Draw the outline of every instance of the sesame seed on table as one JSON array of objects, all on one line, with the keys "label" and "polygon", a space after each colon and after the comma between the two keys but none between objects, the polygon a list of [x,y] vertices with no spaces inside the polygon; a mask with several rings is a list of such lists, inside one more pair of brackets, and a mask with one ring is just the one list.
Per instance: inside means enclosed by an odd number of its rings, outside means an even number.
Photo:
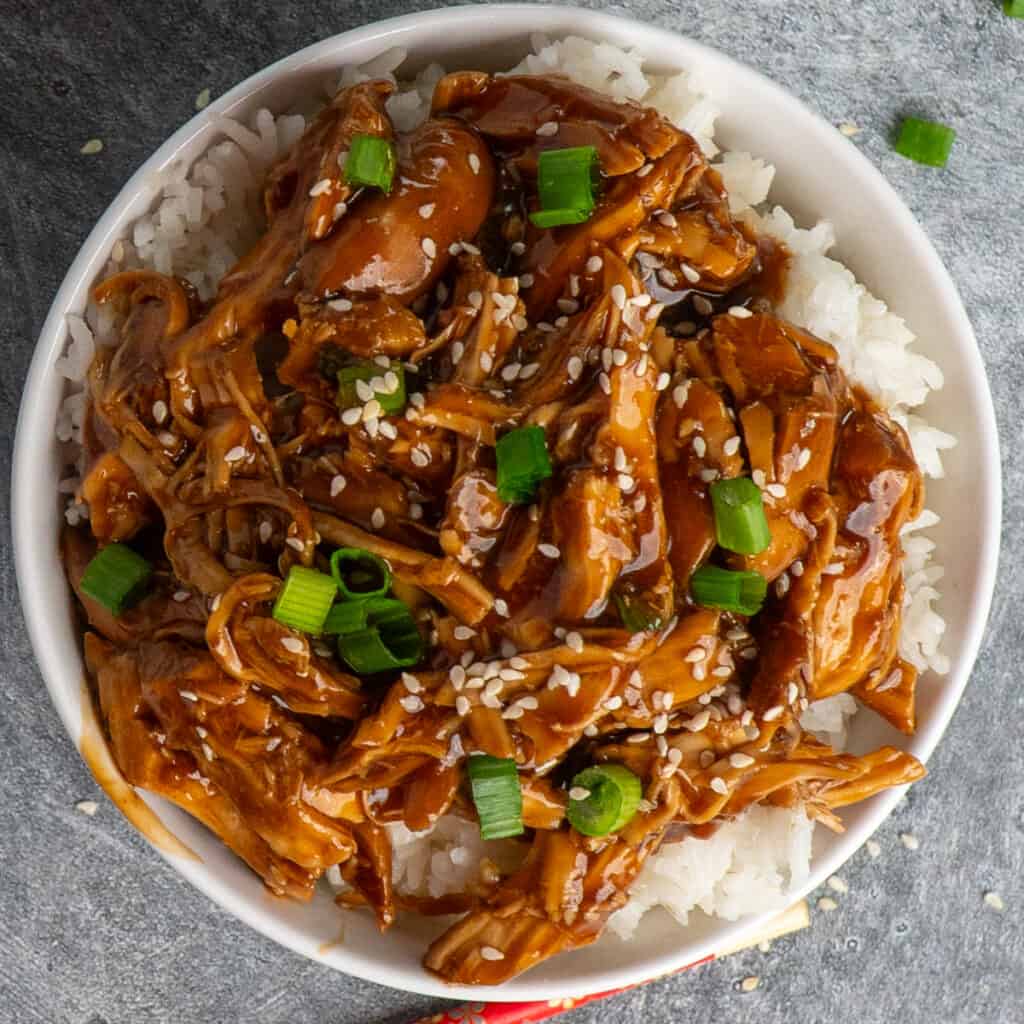
[{"label": "sesame seed on table", "polygon": [[[979,337],[1004,438],[1006,545],[990,626],[971,685],[922,782],[914,787],[875,837],[811,898],[811,928],[572,1014],[572,1024],[603,1021],[727,1020],[760,1024],[1013,1021],[1021,1012],[1015,980],[1024,957],[1024,753],[1018,740],[1024,553],[1014,542],[1024,518],[1024,451],[1016,444],[1024,369],[1017,222],[1022,205],[1013,170],[1024,165],[1018,78],[1024,57],[1024,22],[1004,18],[997,0],[938,0],[930,5],[761,0],[710,7],[695,0],[640,0],[631,4],[590,3],[688,34],[758,68],[809,104],[877,165],[921,220],[958,285]],[[327,34],[409,11],[396,0],[338,3],[254,0],[243,7],[218,0],[201,5],[67,4],[41,33],[34,6],[0,0],[6,43],[0,53],[8,95],[1,111],[3,176],[0,351],[8,368],[0,394],[2,599],[7,626],[2,637],[4,712],[0,719],[5,799],[0,802],[0,961],[5,965],[0,1020],[125,1024],[145,1020],[308,1024],[404,1021],[442,1009],[442,1002],[357,981],[279,948],[215,906],[162,862],[111,805],[89,775],[55,714],[38,673],[18,608],[9,537],[9,461],[22,380],[49,304],[78,247],[128,176],[179,125],[242,78]],[[909,111],[957,125],[960,134],[949,169],[939,172],[908,163],[890,148],[893,126]],[[578,688],[579,676],[556,665],[548,685]],[[716,670],[698,646],[687,659],[709,674]],[[686,725],[697,733],[712,719],[706,708]],[[676,406],[686,404],[685,386],[667,382]],[[418,708],[415,677],[408,677],[408,708]],[[464,715],[478,699],[459,695],[456,705]],[[415,465],[429,464],[429,451],[413,450]],[[516,371],[524,381],[539,369],[530,363]],[[340,474],[330,482],[333,496],[347,485]],[[692,284],[700,275],[685,264],[680,270]],[[672,275],[650,256],[651,273]],[[225,458],[248,457],[241,445]]]}]

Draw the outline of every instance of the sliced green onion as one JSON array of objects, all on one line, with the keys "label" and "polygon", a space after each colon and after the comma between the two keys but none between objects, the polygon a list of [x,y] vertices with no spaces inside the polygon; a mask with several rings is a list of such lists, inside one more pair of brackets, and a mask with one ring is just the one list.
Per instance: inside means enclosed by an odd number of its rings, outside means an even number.
[{"label": "sliced green onion", "polygon": [[[377,597],[362,601],[345,602],[339,607],[354,606],[346,613],[336,613],[332,626],[339,625],[345,630],[338,637],[338,651],[343,660],[358,674],[369,674],[414,665],[421,659],[423,646],[422,638],[408,606],[400,600]],[[347,620],[339,623],[337,619],[343,615]]]},{"label": "sliced green onion", "polygon": [[626,767],[618,764],[602,764],[585,769],[573,778],[566,814],[570,824],[579,832],[588,836],[604,836],[619,830],[629,822],[637,811],[642,795],[641,780]]},{"label": "sliced green onion", "polygon": [[[363,405],[372,398],[377,400],[384,414],[393,414],[403,411],[407,400],[405,369],[401,361],[392,361],[387,371],[373,362],[363,362],[342,367],[337,373],[339,385],[336,404],[343,410]],[[390,372],[398,380],[389,387],[387,376]],[[358,386],[357,382],[363,382],[368,392]],[[359,396],[362,390],[365,397]]]},{"label": "sliced green onion", "polygon": [[98,552],[87,565],[80,582],[81,591],[98,602],[115,615],[119,614],[142,596],[152,572],[152,565],[128,546],[118,543],[111,543]]},{"label": "sliced green onion", "polygon": [[473,799],[479,817],[481,837],[486,840],[515,836],[524,833],[522,817],[522,795],[515,761],[482,754],[470,756],[468,763],[468,771]]},{"label": "sliced green onion", "polygon": [[497,474],[497,489],[499,498],[506,503],[525,503],[531,500],[538,484],[552,475],[552,467],[547,448],[544,429],[539,426],[528,426],[512,430],[499,439],[496,446]]},{"label": "sliced green onion", "polygon": [[385,629],[385,624],[341,635],[338,641],[339,656],[358,674],[373,674],[389,670],[413,666],[419,661],[422,654],[422,638],[410,617],[408,629],[403,629],[393,626]]},{"label": "sliced green onion", "polygon": [[771,542],[771,536],[764,510],[761,489],[747,476],[714,481],[710,487],[717,543],[727,550],[748,555],[757,554],[767,549]]},{"label": "sliced green onion", "polygon": [[1004,13],[1011,17],[1015,18],[1024,19],[1024,0],[1004,0]]},{"label": "sliced green onion", "polygon": [[357,632],[372,627],[406,618],[411,616],[408,606],[398,599],[382,597],[373,597],[363,600],[346,600],[334,605],[328,613],[321,632],[328,635],[337,635]]},{"label": "sliced green onion", "polygon": [[353,185],[375,187],[387,192],[391,190],[396,164],[396,153],[394,145],[390,140],[367,134],[355,134],[352,139],[344,169],[346,180]]},{"label": "sliced green onion", "polygon": [[349,547],[336,549],[331,556],[330,563],[331,573],[338,589],[344,599],[350,601],[385,596],[390,588],[392,579],[388,564],[380,557],[364,549]]},{"label": "sliced green onion", "polygon": [[661,619],[644,601],[635,596],[629,596],[615,593],[613,599],[624,627],[632,633],[638,633],[656,629],[661,625]]},{"label": "sliced green onion", "polygon": [[309,568],[300,566],[292,566],[276,599],[272,611],[272,618],[292,628],[315,635],[320,633],[337,594],[337,584],[332,577]]},{"label": "sliced green onion", "polygon": [[767,581],[761,574],[751,571],[732,571],[709,565],[704,565],[693,573],[690,580],[691,593],[696,603],[705,607],[717,608],[749,616],[756,614],[762,608],[767,592]]},{"label": "sliced green onion", "polygon": [[537,183],[540,209],[530,214],[531,221],[541,229],[586,221],[591,215],[595,206],[595,189],[599,174],[599,163],[597,151],[594,145],[542,151],[539,156]]},{"label": "sliced green onion", "polygon": [[946,166],[956,135],[954,130],[943,124],[910,117],[903,121],[895,146],[896,151],[905,157],[919,163],[936,167]]}]

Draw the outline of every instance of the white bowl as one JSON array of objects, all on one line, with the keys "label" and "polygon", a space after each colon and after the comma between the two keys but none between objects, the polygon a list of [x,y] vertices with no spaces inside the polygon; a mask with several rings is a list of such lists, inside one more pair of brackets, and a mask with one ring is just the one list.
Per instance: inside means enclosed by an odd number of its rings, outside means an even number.
[{"label": "white bowl", "polygon": [[[661,29],[609,15],[576,9],[519,5],[447,8],[385,21],[328,39],[280,61],[237,86],[181,128],[133,176],[92,231],[59,290],[41,333],[25,387],[17,434],[13,475],[15,555],[24,611],[37,659],[58,712],[76,744],[96,731],[84,690],[80,638],[57,550],[61,515],[55,495],[60,469],[54,429],[64,384],[53,367],[65,341],[65,313],[80,312],[113,243],[153,200],[153,175],[177,159],[196,157],[214,141],[212,123],[220,114],[246,119],[261,105],[280,111],[343,65],[363,63],[390,46],[407,48],[411,73],[432,60],[450,67],[505,68],[522,58],[531,32],[577,34],[639,48],[655,69],[699,68],[722,111],[716,137],[724,147],[747,150],[770,160],[779,169],[771,198],[784,204],[805,226],[825,216],[836,226],[840,258],[921,337],[920,349],[942,366],[947,385],[928,402],[927,417],[959,438],[959,446],[944,457],[949,476],[930,485],[929,505],[941,514],[943,523],[932,531],[946,569],[941,610],[949,625],[944,644],[953,666],[943,679],[926,674],[919,691],[919,730],[910,741],[868,714],[857,716],[857,744],[892,742],[927,760],[960,699],[980,643],[993,589],[1000,524],[1000,465],[992,403],[975,339],[954,285],[920,226],[875,168],[838,132],[769,80],[710,49]],[[479,997],[484,990],[446,986],[420,967],[429,925],[411,919],[381,937],[367,915],[339,912],[324,891],[309,906],[273,899],[247,867],[193,820],[161,799],[144,799],[173,833],[202,858],[190,859],[165,847],[160,851],[184,877],[235,915],[276,941],[339,970],[394,987],[438,996]],[[558,957],[487,995],[510,1001],[572,997],[638,982],[676,969],[736,944],[768,916],[729,923],[705,919],[683,930],[660,911],[647,916],[631,944],[608,937],[587,949]],[[845,835],[818,834],[807,892],[835,872],[887,816],[902,793],[894,789],[845,811]]]}]

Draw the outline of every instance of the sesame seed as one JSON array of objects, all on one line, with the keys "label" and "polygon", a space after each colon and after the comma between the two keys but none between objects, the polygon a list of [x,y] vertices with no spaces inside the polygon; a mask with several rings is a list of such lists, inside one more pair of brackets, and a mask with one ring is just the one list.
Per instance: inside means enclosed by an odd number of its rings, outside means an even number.
[{"label": "sesame seed", "polygon": [[865,845],[869,855],[873,858],[877,858],[881,853],[881,847],[879,843],[873,839],[869,839]]},{"label": "sesame seed", "polygon": [[625,365],[628,357],[624,349],[614,349],[612,352],[612,361],[614,365],[620,367]]},{"label": "sesame seed", "polygon": [[296,637],[290,636],[281,637],[281,645],[287,650],[292,653],[302,653],[304,650],[304,645],[302,640]]},{"label": "sesame seed", "polygon": [[753,469],[751,476],[753,481],[760,489],[764,489],[766,484],[766,479],[765,472],[760,469]]},{"label": "sesame seed", "polygon": [[653,719],[652,728],[654,733],[660,735],[667,731],[669,722],[667,714],[661,713]]},{"label": "sesame seed", "polygon": [[363,422],[366,422],[372,419],[376,419],[380,417],[383,411],[382,407],[377,399],[372,398],[363,406],[362,415]]},{"label": "sesame seed", "polygon": [[618,696],[614,696],[604,701],[603,707],[608,711],[613,712],[619,710],[623,704],[622,698]]},{"label": "sesame seed", "polygon": [[302,540],[297,537],[289,537],[285,540],[287,545],[300,552],[304,551],[305,546]]},{"label": "sesame seed", "polygon": [[560,551],[558,547],[549,543],[544,543],[539,545],[537,550],[545,557],[552,559],[556,559],[560,557]]},{"label": "sesame seed", "polygon": [[710,712],[706,709],[701,711],[687,721],[683,723],[685,728],[689,731],[694,733],[702,731],[708,724],[710,720]]},{"label": "sesame seed", "polygon": [[468,157],[468,163],[474,175],[478,175],[481,168],[481,162],[479,156],[474,153],[470,153]]},{"label": "sesame seed", "polygon": [[602,391],[607,395],[611,395],[611,383],[607,373],[602,371],[599,375],[598,378],[599,385]]},{"label": "sesame seed", "polygon": [[685,661],[692,663],[700,662],[705,660],[707,656],[707,652],[704,647],[696,646],[689,651],[685,657]]},{"label": "sesame seed", "polygon": [[998,912],[1003,912],[1005,909],[1005,903],[1000,894],[994,891],[989,891],[984,894],[983,899],[985,904],[992,909]]},{"label": "sesame seed", "polygon": [[812,455],[811,450],[807,448],[802,448],[798,456],[796,464],[796,469],[799,471],[804,469],[810,462]]},{"label": "sesame seed", "polygon": [[728,786],[723,778],[716,776],[710,780],[710,786],[712,790],[721,795],[728,795]]},{"label": "sesame seed", "polygon": [[225,462],[232,463],[240,461],[246,458],[247,453],[245,447],[241,446],[235,446],[228,451],[224,457]]},{"label": "sesame seed", "polygon": [[508,606],[505,600],[497,597],[494,601],[494,610],[499,616],[508,617],[510,613]]},{"label": "sesame seed", "polygon": [[654,167],[653,163],[645,162],[636,172],[636,176],[640,178],[644,178],[653,171]]},{"label": "sesame seed", "polygon": [[787,700],[790,705],[795,704],[799,696],[799,690],[796,684],[790,681],[787,688]]},{"label": "sesame seed", "polygon": [[522,367],[519,373],[519,379],[526,380],[532,378],[539,370],[541,366],[537,363],[531,363]]},{"label": "sesame seed", "polygon": [[843,573],[844,569],[843,563],[835,562],[826,566],[822,571],[824,575],[840,575]]},{"label": "sesame seed", "polygon": [[586,801],[591,795],[591,791],[581,786],[575,786],[570,789],[568,794],[570,799],[574,801]]},{"label": "sesame seed", "polygon": [[577,653],[581,653],[584,647],[584,642],[582,636],[577,632],[573,631],[565,635],[565,644],[572,650]]},{"label": "sesame seed", "polygon": [[695,310],[699,315],[706,316],[710,316],[713,312],[713,306],[709,300],[702,296],[696,295],[693,299],[693,305]]},{"label": "sesame seed", "polygon": [[346,409],[342,412],[341,417],[342,423],[348,426],[353,426],[359,423],[362,418],[362,410],[359,406]]},{"label": "sesame seed", "polygon": [[748,993],[752,992],[758,988],[760,984],[760,980],[758,976],[748,976],[741,981],[740,988],[744,993]]},{"label": "sesame seed", "polygon": [[689,387],[688,381],[675,387],[672,395],[674,403],[680,410],[685,404],[687,399]]},{"label": "sesame seed", "polygon": [[455,639],[466,641],[476,636],[476,631],[470,627],[464,625],[456,626],[453,632]]},{"label": "sesame seed", "polygon": [[499,961],[504,959],[505,955],[503,952],[492,946],[483,946],[480,950],[480,955],[482,959],[493,961]]},{"label": "sesame seed", "polygon": [[484,373],[488,373],[493,369],[493,358],[491,354],[485,351],[480,354],[479,361],[480,366]]},{"label": "sesame seed", "polygon": [[553,121],[548,121],[540,125],[536,130],[536,135],[543,137],[554,136],[558,131],[558,124]]},{"label": "sesame seed", "polygon": [[585,265],[586,272],[593,274],[602,270],[603,266],[603,259],[599,256],[594,255],[588,259]]},{"label": "sesame seed", "polygon": [[202,110],[209,104],[211,97],[211,92],[209,88],[203,88],[197,95],[194,102],[195,108],[197,110]]},{"label": "sesame seed", "polygon": [[735,455],[738,451],[741,443],[739,437],[734,435],[727,440],[726,441],[723,446],[723,451],[725,455],[730,456]]},{"label": "sesame seed", "polygon": [[520,241],[515,241],[510,247],[511,252],[515,255],[522,255],[526,250],[526,246],[524,242]]},{"label": "sesame seed", "polygon": [[831,890],[840,894],[847,894],[849,891],[849,887],[845,881],[839,876],[833,876],[828,879],[826,883]]},{"label": "sesame seed", "polygon": [[519,284],[521,288],[528,288],[532,286],[534,282],[534,275],[529,273],[519,276]]},{"label": "sesame seed", "polygon": [[[524,716],[524,709],[516,705],[512,705],[504,710],[501,715],[502,719],[509,720],[515,720]],[[494,699],[485,694],[483,702],[489,706],[489,700]]]},{"label": "sesame seed", "polygon": [[666,372],[661,372],[656,381],[656,390],[659,392],[665,391],[668,387],[671,381],[670,375]]},{"label": "sesame seed", "polygon": [[423,687],[417,677],[407,673],[402,673],[401,678],[402,684],[409,693],[416,694],[422,692]]},{"label": "sesame seed", "polygon": [[456,711],[460,716],[464,716],[468,715],[471,709],[471,703],[467,697],[463,695],[460,695],[456,697],[455,705]]},{"label": "sesame seed", "polygon": [[753,315],[751,311],[741,306],[732,306],[728,311],[730,315],[736,318],[741,319],[751,318]]},{"label": "sesame seed", "polygon": [[567,369],[570,380],[574,381],[578,380],[582,373],[583,369],[583,362],[581,358],[577,356],[573,356],[568,360]]},{"label": "sesame seed", "polygon": [[796,560],[791,564],[789,571],[791,575],[797,578],[801,577],[804,572],[804,563],[800,560]]},{"label": "sesame seed", "polygon": [[348,207],[347,203],[343,201],[339,201],[334,207],[332,213],[332,218],[335,222],[347,213]]},{"label": "sesame seed", "polygon": [[327,306],[332,310],[340,312],[348,312],[353,308],[353,304],[351,300],[344,298],[338,298],[328,301]]},{"label": "sesame seed", "polygon": [[420,206],[418,211],[419,215],[422,219],[429,219],[433,214],[436,207],[436,203],[428,203]]},{"label": "sesame seed", "polygon": [[675,216],[669,212],[666,211],[661,213],[657,216],[658,221],[664,226],[669,228],[673,228],[677,226],[677,220]]},{"label": "sesame seed", "polygon": [[84,814],[91,817],[95,815],[98,809],[98,805],[97,802],[89,800],[85,800],[75,803],[75,809]]},{"label": "sesame seed", "polygon": [[920,844],[918,839],[913,833],[901,833],[899,837],[905,848],[911,851],[914,851],[918,849]]},{"label": "sesame seed", "polygon": [[386,524],[386,515],[380,507],[375,507],[371,515],[371,524],[374,529],[380,529]]},{"label": "sesame seed", "polygon": [[836,910],[838,906],[835,900],[827,896],[822,896],[817,902],[818,909],[824,912],[831,912]]},{"label": "sesame seed", "polygon": [[707,447],[705,439],[698,434],[694,436],[692,443],[693,451],[698,458],[702,458],[706,455]]},{"label": "sesame seed", "polygon": [[428,237],[424,237],[421,241],[421,249],[429,258],[433,259],[436,255],[436,244],[432,238]]},{"label": "sesame seed", "polygon": [[624,309],[627,296],[624,286],[620,284],[616,284],[611,287],[610,296],[615,306],[620,310]]},{"label": "sesame seed", "polygon": [[559,310],[563,313],[569,315],[576,313],[579,309],[579,303],[573,299],[559,298],[556,304]]},{"label": "sesame seed", "polygon": [[270,540],[273,532],[273,527],[269,521],[264,520],[259,524],[258,533],[260,541],[265,544]]},{"label": "sesame seed", "polygon": [[690,283],[694,284],[699,282],[701,276],[699,272],[691,266],[685,263],[680,263],[680,269],[685,279]]},{"label": "sesame seed", "polygon": [[97,138],[90,139],[81,147],[80,152],[83,155],[95,155],[102,151],[104,147],[103,141]]},{"label": "sesame seed", "polygon": [[768,494],[777,499],[781,499],[785,497],[787,492],[784,485],[777,483],[767,484],[765,489]]},{"label": "sesame seed", "polygon": [[423,709],[425,705],[421,698],[413,694],[400,698],[399,703],[406,712],[413,714]]}]

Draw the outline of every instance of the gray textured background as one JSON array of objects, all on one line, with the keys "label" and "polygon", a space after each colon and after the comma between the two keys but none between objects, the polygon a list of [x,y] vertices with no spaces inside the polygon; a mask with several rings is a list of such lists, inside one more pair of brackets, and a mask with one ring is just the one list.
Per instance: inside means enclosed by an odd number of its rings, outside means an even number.
[{"label": "gray textured background", "polygon": [[[842,872],[850,888],[833,913],[815,912],[811,930],[775,943],[769,953],[751,951],[573,1015],[569,1020],[783,1022],[1024,1022],[1020,980],[1024,957],[1024,759],[1018,723],[1024,700],[1020,669],[1024,559],[1015,544],[1022,513],[1024,460],[1017,450],[1024,369],[1019,342],[1022,317],[1021,169],[1024,165],[1024,22],[1006,19],[997,0],[729,0],[638,0],[632,5],[596,4],[688,33],[766,72],[835,124],[851,120],[863,129],[856,142],[912,206],[955,276],[979,336],[999,413],[1006,481],[1003,567],[988,636],[964,702],[923,781],[880,832],[881,857],[858,856]],[[8,472],[17,405],[31,350],[54,291],[88,230],[134,168],[192,113],[195,94],[208,86],[215,96],[268,62],[329,34],[409,10],[400,0],[275,0],[156,4],[142,1],[34,4],[0,0],[0,139],[0,361],[0,602],[0,780],[0,1021],[90,1024],[285,1022],[292,1024],[400,1023],[439,1004],[344,977],[286,952],[236,922],[176,877],[105,800],[64,734],[35,667],[18,609],[10,554]],[[951,123],[961,132],[951,164],[943,173],[916,167],[891,152],[889,138],[899,114],[914,111]],[[100,155],[81,156],[78,149],[91,136],[106,142]],[[94,818],[74,809],[85,798],[100,803]],[[982,901],[988,890],[1002,894],[1004,913]],[[920,837],[914,853],[897,838],[906,831]],[[740,981],[758,975],[760,987],[744,994]]]}]

